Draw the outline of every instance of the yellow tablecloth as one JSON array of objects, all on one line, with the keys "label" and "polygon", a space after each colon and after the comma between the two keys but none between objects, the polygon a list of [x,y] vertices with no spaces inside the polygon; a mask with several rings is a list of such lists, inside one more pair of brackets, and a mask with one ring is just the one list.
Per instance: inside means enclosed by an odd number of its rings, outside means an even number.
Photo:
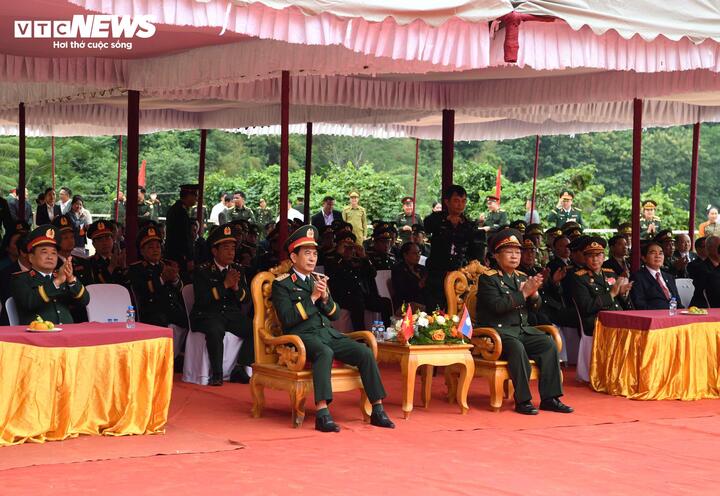
[{"label": "yellow tablecloth", "polygon": [[590,373],[591,387],[598,391],[640,400],[653,400],[672,399],[691,400],[720,397],[720,322],[698,322],[647,330],[628,327],[608,327],[599,318],[595,328]]},{"label": "yellow tablecloth", "polygon": [[162,433],[167,420],[173,380],[173,345],[171,337],[157,337],[152,339],[146,339],[102,345],[71,347],[48,347],[0,341],[0,446],[50,440],[62,440],[83,434],[100,435],[120,435]]}]

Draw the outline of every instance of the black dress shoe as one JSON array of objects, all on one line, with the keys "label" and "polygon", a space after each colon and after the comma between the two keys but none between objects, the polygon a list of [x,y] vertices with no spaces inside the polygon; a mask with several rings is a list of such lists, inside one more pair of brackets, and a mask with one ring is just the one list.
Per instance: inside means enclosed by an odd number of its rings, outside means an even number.
[{"label": "black dress shoe", "polygon": [[250,377],[245,370],[244,366],[237,366],[232,372],[230,377],[229,382],[236,383],[248,384],[250,381]]},{"label": "black dress shoe", "polygon": [[336,424],[330,415],[324,415],[322,416],[316,416],[315,421],[315,429],[321,432],[340,432],[340,426]]},{"label": "black dress shoe", "polygon": [[210,386],[222,386],[223,384],[223,379],[222,374],[212,374],[208,382],[209,387]]},{"label": "black dress shoe", "polygon": [[525,402],[521,403],[515,405],[515,412],[526,415],[536,415],[539,413],[530,400]]},{"label": "black dress shoe", "polygon": [[564,404],[557,398],[550,399],[541,400],[540,407],[541,410],[551,411],[561,413],[571,413],[574,411],[572,407]]},{"label": "black dress shoe", "polygon": [[391,429],[395,428],[395,424],[391,421],[383,409],[380,411],[371,413],[371,417],[370,421],[371,425],[386,428],[391,428]]}]

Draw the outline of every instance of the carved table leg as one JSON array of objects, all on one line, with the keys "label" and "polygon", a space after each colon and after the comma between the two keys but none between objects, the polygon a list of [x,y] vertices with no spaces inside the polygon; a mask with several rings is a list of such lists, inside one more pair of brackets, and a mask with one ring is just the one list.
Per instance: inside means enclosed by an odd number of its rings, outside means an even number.
[{"label": "carved table leg", "polygon": [[294,428],[300,428],[303,423],[305,415],[305,402],[307,391],[307,389],[305,385],[301,383],[297,383],[290,392],[290,396],[292,405],[292,424]]},{"label": "carved table leg", "polygon": [[449,404],[453,404],[456,402],[458,381],[458,366],[454,364],[446,367],[444,372],[446,388],[447,388],[447,400]]},{"label": "carved table leg", "polygon": [[253,401],[253,404],[251,412],[253,417],[257,418],[261,417],[264,407],[264,386],[258,382],[257,375],[253,375],[250,381],[251,393]]},{"label": "carved table leg", "polygon": [[423,404],[424,408],[428,408],[430,403],[431,397],[432,380],[434,367],[431,365],[422,365],[422,373],[421,377],[422,381],[422,393]]},{"label": "carved table leg", "polygon": [[467,399],[469,389],[475,370],[475,365],[472,356],[468,354],[465,358],[464,362],[460,365],[459,370],[460,374],[457,387],[457,402],[460,407],[461,414],[466,414],[469,410]]},{"label": "carved table leg", "polygon": [[418,361],[416,357],[409,355],[407,355],[402,358],[401,367],[402,375],[405,381],[403,395],[403,404],[402,408],[404,413],[404,418],[408,420],[413,407],[413,401],[415,381]]}]

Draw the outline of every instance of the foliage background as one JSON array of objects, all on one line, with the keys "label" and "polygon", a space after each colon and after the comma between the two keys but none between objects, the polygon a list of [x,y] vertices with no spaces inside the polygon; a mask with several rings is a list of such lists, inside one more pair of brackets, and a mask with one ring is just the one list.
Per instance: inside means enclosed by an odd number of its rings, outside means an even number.
[{"label": "foliage background", "polygon": [[[630,217],[630,206],[632,140],[630,131],[548,137],[541,138],[538,190],[538,204],[541,216],[545,219],[562,188],[569,187],[577,194],[575,202],[592,228],[614,227]],[[316,211],[324,195],[335,196],[339,208],[345,205],[350,190],[357,189],[371,218],[391,219],[400,212],[399,198],[413,191],[415,144],[413,139],[381,139],[325,136],[314,136],[311,208]],[[274,210],[278,202],[279,138],[274,136],[249,136],[210,130],[207,150],[206,203],[214,205],[221,191],[243,190],[247,193],[250,206],[255,207],[262,196]],[[455,143],[455,180],[469,191],[468,211],[475,216],[483,209],[482,198],[494,189],[496,168],[502,165],[503,181],[503,207],[513,219],[524,215],[524,201],[531,191],[535,139],[531,137],[516,140]],[[642,198],[650,197],[659,202],[658,214],[670,228],[687,227],[692,127],[686,126],[663,129],[648,129],[643,134]],[[108,213],[114,196],[118,162],[117,137],[83,138],[56,138],[57,187],[66,185],[84,196],[92,213]],[[141,158],[147,161],[148,191],[158,191],[166,207],[174,201],[178,185],[197,180],[199,132],[164,132],[141,137]],[[719,164],[720,125],[704,124],[702,128],[697,210],[698,223],[704,221],[706,205],[719,201],[716,193],[720,188]],[[420,142],[418,190],[418,211],[425,216],[439,196],[441,146],[439,141]],[[27,138],[27,176],[31,199],[51,183],[51,138]],[[0,137],[0,193],[5,194],[17,184],[17,137]],[[290,138],[290,193],[292,199],[303,194],[305,138],[300,134]]]}]

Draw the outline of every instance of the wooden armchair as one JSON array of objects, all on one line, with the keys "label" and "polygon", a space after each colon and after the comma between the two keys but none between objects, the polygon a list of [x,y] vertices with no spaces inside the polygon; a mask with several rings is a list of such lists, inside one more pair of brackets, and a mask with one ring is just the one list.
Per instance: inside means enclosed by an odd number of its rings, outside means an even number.
[{"label": "wooden armchair", "polygon": [[[253,374],[250,382],[253,401],[252,414],[255,418],[261,417],[264,406],[264,387],[289,392],[292,406],[292,425],[296,428],[301,427],[305,416],[305,399],[313,390],[312,370],[306,367],[306,350],[300,338],[294,335],[283,335],[281,326],[271,300],[272,284],[276,277],[290,270],[290,261],[284,261],[278,266],[268,271],[257,274],[252,280],[251,291],[255,313],[253,323],[253,328],[255,343],[255,361],[253,365]],[[334,393],[360,389],[360,406],[364,421],[368,421],[371,411],[371,407],[364,390],[359,373],[354,367],[344,365],[332,369],[331,381]],[[359,331],[346,334],[351,338],[366,342],[377,358],[377,344],[374,336],[369,331]]]},{"label": "wooden armchair", "polygon": [[[490,409],[499,412],[503,399],[513,395],[514,390],[507,366],[507,361],[501,360],[502,346],[500,335],[495,329],[487,327],[473,328],[473,336],[471,340],[474,347],[472,351],[475,363],[475,376],[488,378],[490,388]],[[447,312],[451,315],[461,313],[463,304],[465,304],[473,322],[477,322],[476,315],[477,282],[480,275],[490,269],[473,260],[469,265],[457,271],[448,273],[444,283],[444,289],[448,305]],[[452,366],[445,369],[445,378],[448,389],[448,400],[451,402],[455,400],[459,371]],[[562,350],[562,343],[558,329],[554,325],[535,326],[552,336],[559,350]],[[531,380],[536,380],[539,375],[539,371],[533,360],[531,360]]]}]

